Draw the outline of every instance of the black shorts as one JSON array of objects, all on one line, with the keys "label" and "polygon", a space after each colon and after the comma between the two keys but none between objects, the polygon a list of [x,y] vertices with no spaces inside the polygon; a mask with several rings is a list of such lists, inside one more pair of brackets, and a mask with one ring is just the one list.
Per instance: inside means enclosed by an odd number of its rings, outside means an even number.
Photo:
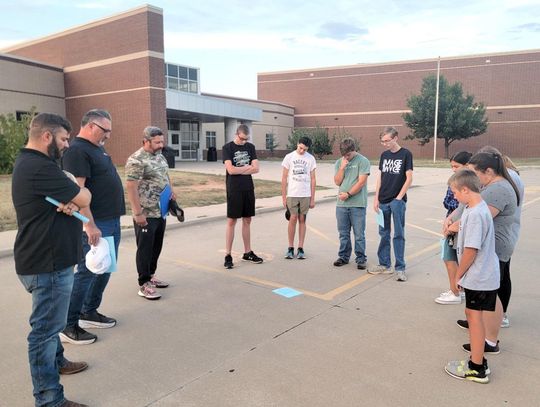
[{"label": "black shorts", "polygon": [[482,291],[470,290],[466,288],[465,289],[466,308],[473,310],[484,311],[495,311],[496,302],[497,296],[497,290],[489,291]]},{"label": "black shorts", "polygon": [[253,190],[249,191],[227,192],[227,217],[235,219],[240,218],[244,218],[251,217],[255,216],[255,194]]}]

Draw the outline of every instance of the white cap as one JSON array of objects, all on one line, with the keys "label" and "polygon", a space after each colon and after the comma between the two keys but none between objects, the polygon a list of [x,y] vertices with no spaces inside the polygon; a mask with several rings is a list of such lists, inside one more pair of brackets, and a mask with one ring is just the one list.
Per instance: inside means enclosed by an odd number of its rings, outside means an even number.
[{"label": "white cap", "polygon": [[108,270],[111,266],[111,262],[110,251],[108,242],[104,238],[100,238],[96,246],[91,246],[90,251],[86,255],[86,267],[92,272],[96,274],[102,274]]}]

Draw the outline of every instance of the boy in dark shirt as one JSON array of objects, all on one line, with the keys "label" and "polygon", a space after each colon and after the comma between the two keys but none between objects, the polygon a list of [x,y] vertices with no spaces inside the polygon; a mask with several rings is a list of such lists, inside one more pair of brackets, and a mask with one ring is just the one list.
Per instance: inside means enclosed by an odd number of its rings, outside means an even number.
[{"label": "boy in dark shirt", "polygon": [[226,243],[226,253],[224,267],[228,269],[233,268],[233,261],[231,253],[237,219],[242,217],[242,234],[244,245],[244,253],[242,260],[258,263],[262,263],[263,259],[259,257],[251,250],[250,237],[250,229],[251,217],[255,216],[255,197],[253,180],[251,175],[259,172],[259,166],[255,146],[248,142],[249,136],[249,128],[243,124],[237,127],[235,139],[223,146],[223,160],[226,170],[227,214]]},{"label": "boy in dark shirt", "polygon": [[374,202],[374,212],[382,211],[384,219],[384,227],[379,226],[380,243],[378,249],[378,255],[379,265],[369,268],[368,272],[372,274],[392,274],[390,250],[391,219],[393,219],[394,229],[393,243],[394,247],[396,280],[403,282],[407,281],[404,256],[405,246],[405,236],[404,232],[407,191],[412,182],[413,174],[413,160],[411,152],[398,144],[398,131],[392,127],[386,127],[380,135],[381,144],[387,149],[380,158]]}]

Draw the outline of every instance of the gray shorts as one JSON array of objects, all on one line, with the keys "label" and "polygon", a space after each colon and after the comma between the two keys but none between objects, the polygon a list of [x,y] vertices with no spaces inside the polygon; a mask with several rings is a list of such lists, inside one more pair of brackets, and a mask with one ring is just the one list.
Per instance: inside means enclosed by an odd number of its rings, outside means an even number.
[{"label": "gray shorts", "polygon": [[308,214],[311,197],[286,197],[287,206],[292,216],[298,215],[299,214],[304,215]]}]

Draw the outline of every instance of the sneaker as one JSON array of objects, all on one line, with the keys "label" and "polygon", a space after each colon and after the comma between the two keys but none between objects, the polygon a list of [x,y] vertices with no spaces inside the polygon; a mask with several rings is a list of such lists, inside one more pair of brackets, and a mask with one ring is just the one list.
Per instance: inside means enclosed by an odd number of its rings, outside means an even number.
[{"label": "sneaker", "polygon": [[79,318],[79,326],[86,329],[91,328],[110,328],[115,326],[117,322],[114,318],[108,317],[96,311],[90,313],[82,314]]},{"label": "sneaker", "polygon": [[63,403],[59,406],[62,407],[89,407],[88,405],[75,402],[65,399]]},{"label": "sneaker", "polygon": [[479,371],[470,369],[468,361],[462,366],[461,361],[455,362],[449,362],[445,367],[445,371],[451,376],[458,379],[463,380],[467,380],[485,384],[485,383],[489,383],[489,378],[487,374],[485,368]]},{"label": "sneaker", "polygon": [[510,324],[508,316],[505,314],[504,314],[500,327],[503,328],[509,328],[510,326]]},{"label": "sneaker", "polygon": [[161,296],[154,288],[150,282],[151,281],[149,281],[140,286],[138,293],[138,295],[145,298],[149,300],[156,300],[160,298]]},{"label": "sneaker", "polygon": [[459,327],[463,329],[469,329],[469,325],[467,320],[457,320],[456,322]]},{"label": "sneaker", "polygon": [[285,259],[293,259],[294,257],[294,247],[289,247],[287,250],[285,257]]},{"label": "sneaker", "polygon": [[227,269],[232,269],[234,265],[233,262],[232,256],[229,254],[225,256],[224,267]]},{"label": "sneaker", "polygon": [[435,300],[436,303],[444,305],[455,304],[461,304],[461,296],[459,295],[456,296],[451,290],[448,291],[443,293],[438,297]]},{"label": "sneaker", "polygon": [[65,366],[59,368],[59,374],[64,375],[69,375],[78,373],[88,368],[88,364],[85,362],[75,362],[67,361],[66,365],[63,365]]},{"label": "sneaker", "polygon": [[77,324],[71,327],[66,327],[59,335],[61,342],[74,344],[77,345],[85,345],[94,343],[97,339],[97,336],[84,330]]},{"label": "sneaker", "polygon": [[368,269],[367,272],[371,274],[392,274],[393,272],[392,268],[390,267],[385,266],[381,265],[377,265]]},{"label": "sneaker", "polygon": [[303,260],[301,259],[306,259],[306,258],[303,248],[298,248],[297,254],[297,258]]},{"label": "sneaker", "polygon": [[263,263],[263,259],[259,257],[252,251],[249,252],[244,254],[242,258],[243,261],[249,261],[256,264],[260,264]]},{"label": "sneaker", "polygon": [[[494,346],[489,345],[487,342],[485,342],[484,351],[485,354],[500,354],[499,341],[496,342],[498,343]],[[469,343],[462,346],[463,350],[469,353],[471,352],[471,347]]]},{"label": "sneaker", "polygon": [[[468,363],[470,359],[468,359],[466,360],[454,361],[448,362],[448,365],[452,365],[450,364],[456,365],[460,365],[465,368],[466,367],[468,367]],[[483,365],[485,372],[486,375],[490,375],[491,373],[487,363],[487,361],[484,357],[483,361]]]},{"label": "sneaker", "polygon": [[340,267],[344,265],[348,264],[348,261],[346,261],[340,258],[339,258],[335,261],[334,261],[333,265],[337,267]]},{"label": "sneaker", "polygon": [[396,271],[396,281],[401,282],[406,282],[408,279],[405,271],[403,270],[400,270]]},{"label": "sneaker", "polygon": [[155,288],[167,288],[169,285],[169,283],[162,281],[154,277],[152,277],[150,281],[151,285]]},{"label": "sneaker", "polygon": [[357,269],[361,270],[365,270],[367,268],[367,264],[364,260],[364,262],[358,262],[357,265]]}]

